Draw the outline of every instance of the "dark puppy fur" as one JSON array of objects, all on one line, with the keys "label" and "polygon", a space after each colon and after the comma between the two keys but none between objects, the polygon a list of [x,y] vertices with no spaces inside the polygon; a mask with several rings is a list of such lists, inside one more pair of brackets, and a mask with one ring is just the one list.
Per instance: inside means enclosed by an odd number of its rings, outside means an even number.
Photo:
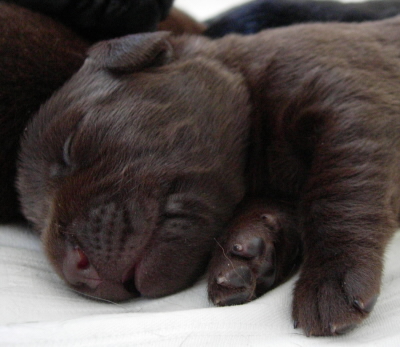
[{"label": "dark puppy fur", "polygon": [[21,145],[18,184],[24,214],[40,233],[48,256],[61,277],[76,290],[106,299],[121,300],[139,295],[153,297],[170,294],[187,286],[203,271],[214,246],[215,250],[209,269],[209,297],[215,303],[221,305],[242,303],[253,299],[285,280],[298,267],[301,237],[304,248],[301,273],[294,292],[293,319],[309,335],[326,335],[343,333],[362,321],[372,309],[379,293],[385,247],[398,224],[399,211],[400,81],[400,18],[380,22],[361,24],[318,24],[268,31],[248,37],[230,36],[214,41],[199,37],[175,37],[163,32],[131,36],[95,45],[81,70],[43,106],[28,127]]},{"label": "dark puppy fur", "polygon": [[[166,32],[135,37],[110,43],[105,42],[93,49],[83,70],[72,78],[73,89],[61,90],[54,95],[53,101],[43,106],[43,113],[36,115],[27,132],[32,135],[25,138],[21,155],[19,184],[24,213],[41,234],[46,250],[56,269],[69,283],[78,289],[93,295],[115,300],[127,299],[140,293],[149,297],[170,294],[191,284],[204,269],[215,243],[214,239],[231,216],[234,208],[244,195],[244,177],[247,118],[241,116],[231,117],[238,109],[242,115],[250,112],[248,95],[240,76],[228,71],[224,74],[218,73],[219,65],[199,62],[193,70],[191,62],[179,64],[181,68],[151,78],[145,73],[132,73],[160,64],[172,54]],[[209,85],[218,85],[221,94],[205,89]],[[114,74],[127,81],[125,85],[113,80]],[[32,160],[25,160],[29,152],[33,152]],[[193,92],[198,96],[194,100],[190,96]]]},{"label": "dark puppy fur", "polygon": [[[82,64],[87,46],[84,41],[59,24],[46,17],[0,2],[0,27],[2,34],[0,40],[0,108],[1,135],[0,162],[1,167],[0,176],[0,222],[18,220],[21,216],[14,187],[16,154],[19,147],[19,138],[29,118],[49,96],[69,78]],[[133,8],[133,2],[127,8],[122,0],[116,3],[113,11],[108,11],[104,1],[88,1],[85,7],[80,7],[70,1],[22,0],[9,1],[43,12],[62,20],[82,35],[86,35],[90,40],[140,31],[154,29],[159,19],[166,16],[172,4],[171,0],[156,2],[152,0],[146,1]],[[261,1],[244,5],[213,21],[207,33],[211,36],[217,36],[232,30],[231,24],[236,31],[244,33],[250,32],[242,27],[251,28],[250,33],[266,27],[291,24],[296,21],[309,20],[314,21],[322,19],[324,13],[336,16],[323,19],[347,20],[353,16],[344,15],[350,7],[350,13],[357,13],[357,20],[362,20],[395,14],[398,6],[386,0],[377,9],[374,2],[351,6],[335,3],[330,4],[309,2],[298,3]],[[159,24],[161,30],[171,30],[177,33],[201,33],[205,27],[180,11],[172,9],[165,21]],[[300,6],[303,17],[293,17],[293,8],[297,9]],[[339,10],[324,12],[325,5]],[[218,35],[211,34],[216,30],[220,30]],[[135,17],[141,17],[140,21],[135,21]],[[154,7],[154,13],[148,10]],[[374,10],[372,16],[370,8]]]},{"label": "dark puppy fur", "polygon": [[0,2],[0,162],[0,222],[15,220],[21,218],[17,195],[14,183],[16,172],[16,159],[21,135],[32,114],[36,112],[41,104],[75,72],[79,69],[85,58],[88,45],[68,29],[51,19],[39,14],[35,14],[17,6]]},{"label": "dark puppy fur", "polygon": [[151,31],[156,30],[158,23],[166,18],[174,0],[142,0],[138,1],[126,0],[86,0],[82,1],[70,0],[6,0],[6,2],[13,3],[50,16],[73,29],[88,40],[95,41],[108,38],[112,38],[132,33]]},{"label": "dark puppy fur", "polygon": [[[89,44],[66,27],[50,18],[15,5],[0,2],[0,168],[0,222],[6,222],[22,220],[14,182],[16,174],[16,161],[20,138],[29,119],[50,96],[78,70],[84,61]],[[184,13],[173,9],[168,20],[161,25],[164,29],[179,32],[185,31],[193,33],[199,32],[204,29],[202,25],[197,23]],[[47,1],[20,1],[26,5],[40,4],[45,5]],[[102,34],[113,35],[113,31],[103,31]],[[51,6],[61,5],[59,1],[53,1]],[[136,30],[142,29],[136,24]],[[155,19],[160,16],[155,12]]]},{"label": "dark puppy fur", "polygon": [[171,8],[174,0],[143,0],[139,1],[123,0],[110,1],[100,0],[73,1],[71,0],[6,0],[5,2],[12,3],[47,15],[64,24],[73,30],[82,37],[91,42],[118,37],[129,34],[159,30],[167,30],[176,33],[186,33],[201,34],[205,29],[205,25],[196,21],[187,14],[175,8]]},{"label": "dark puppy fur", "polygon": [[351,3],[342,3],[338,1],[304,0],[255,0],[236,7],[211,19],[207,23],[208,28],[204,33],[207,37],[218,38],[230,33],[252,34],[267,28],[281,27],[300,23],[313,22],[330,22],[334,21],[345,22],[360,22],[368,20],[377,20],[395,16],[400,13],[400,2],[396,0],[376,0]]}]

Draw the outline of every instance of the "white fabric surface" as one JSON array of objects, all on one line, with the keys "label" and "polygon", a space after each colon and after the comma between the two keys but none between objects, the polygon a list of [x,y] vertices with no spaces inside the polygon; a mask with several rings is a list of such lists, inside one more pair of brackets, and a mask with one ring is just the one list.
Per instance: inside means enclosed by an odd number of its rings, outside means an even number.
[{"label": "white fabric surface", "polygon": [[[290,313],[292,292],[295,278],[253,302],[240,306],[221,308],[213,307],[207,300],[205,278],[201,279],[196,285],[178,294],[155,300],[140,299],[121,304],[106,303],[87,299],[69,290],[53,271],[42,252],[39,240],[26,229],[15,226],[0,226],[0,346],[156,346],[222,346],[274,346],[400,346],[400,268],[399,263],[400,233],[396,234],[388,250],[381,296],[371,316],[357,329],[342,337],[324,338],[307,338],[298,330],[293,329]],[[203,19],[243,1],[227,0],[209,1],[177,0],[176,5],[186,10],[199,19]]]},{"label": "white fabric surface", "polygon": [[357,329],[342,337],[324,338],[307,338],[298,330],[293,329],[290,313],[292,290],[296,277],[253,302],[240,306],[217,308],[208,303],[206,292],[206,282],[204,278],[191,288],[177,294],[156,300],[139,299],[120,304],[106,303],[87,299],[69,290],[53,271],[42,252],[39,240],[26,229],[13,226],[2,226],[0,232],[0,346],[155,346],[225,346],[229,347],[260,346],[400,346],[400,268],[398,260],[400,245],[400,233],[396,233],[388,251],[381,295],[371,316]]}]

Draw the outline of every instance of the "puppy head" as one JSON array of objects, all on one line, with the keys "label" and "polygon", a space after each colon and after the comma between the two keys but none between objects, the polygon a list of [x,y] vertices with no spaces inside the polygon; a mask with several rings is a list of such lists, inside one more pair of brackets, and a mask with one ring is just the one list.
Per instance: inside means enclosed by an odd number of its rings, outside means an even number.
[{"label": "puppy head", "polygon": [[240,76],[227,70],[221,65],[207,58],[178,56],[174,51],[173,39],[166,33],[135,35],[101,43],[92,48],[84,65],[41,109],[26,130],[20,156],[18,184],[23,212],[40,233],[48,256],[58,273],[71,286],[80,292],[111,300],[123,300],[138,295],[156,297],[173,293],[190,285],[204,270],[217,236],[244,194],[244,171],[250,111],[247,91]]}]

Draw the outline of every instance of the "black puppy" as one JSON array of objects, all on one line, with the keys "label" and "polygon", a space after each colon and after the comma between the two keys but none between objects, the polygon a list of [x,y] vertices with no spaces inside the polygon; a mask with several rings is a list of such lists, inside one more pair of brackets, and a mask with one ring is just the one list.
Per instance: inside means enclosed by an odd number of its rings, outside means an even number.
[{"label": "black puppy", "polygon": [[135,33],[155,30],[159,22],[166,18],[174,0],[145,0],[141,1],[121,0],[112,1],[102,0],[86,0],[82,1],[66,0],[6,0],[6,2],[13,3],[50,16],[60,21],[74,30],[87,39],[94,41],[121,36],[130,33]]},{"label": "black puppy", "polygon": [[[258,32],[264,29],[308,22],[326,22],[330,21],[351,22],[359,22],[369,20],[376,20],[394,16],[400,12],[400,2],[393,0],[376,0],[359,3],[343,3],[336,1],[299,0],[256,0],[236,7],[209,20],[205,23],[208,28],[203,35],[214,38],[221,37],[229,33],[249,34]],[[59,20],[87,39],[93,41],[101,40],[139,32],[154,31],[160,21],[166,19],[173,4],[173,0],[149,0],[137,1],[119,0],[111,2],[103,0],[98,1],[88,0],[79,2],[71,0],[6,0],[6,2],[14,3],[45,14]],[[180,32],[192,32],[193,20],[186,18],[186,23],[180,26]],[[175,8],[171,17],[176,17]]]},{"label": "black puppy", "polygon": [[207,22],[208,28],[204,33],[206,36],[214,38],[221,37],[229,33],[235,33],[248,34],[255,33],[267,28],[280,27],[299,23],[314,22],[327,22],[331,21],[348,22],[359,22],[369,20],[376,20],[391,17],[400,13],[400,2],[395,0],[383,0],[368,1],[357,3],[342,3],[338,1],[294,0],[256,0],[236,7],[212,19]]}]

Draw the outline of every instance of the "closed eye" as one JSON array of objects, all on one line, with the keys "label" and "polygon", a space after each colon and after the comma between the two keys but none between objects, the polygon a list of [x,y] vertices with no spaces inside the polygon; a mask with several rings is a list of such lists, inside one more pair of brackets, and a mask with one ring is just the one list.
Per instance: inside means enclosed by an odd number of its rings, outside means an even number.
[{"label": "closed eye", "polygon": [[200,201],[195,199],[192,197],[184,196],[180,194],[176,194],[171,196],[166,204],[164,212],[161,219],[164,221],[177,220],[184,220],[191,223],[203,224],[206,223],[206,224],[211,222],[211,216],[208,207]]},{"label": "closed eye", "polygon": [[71,147],[73,136],[75,134],[71,133],[68,137],[64,144],[63,149],[63,161],[67,166],[71,166]]},{"label": "closed eye", "polygon": [[194,217],[186,213],[169,213],[167,212],[163,214],[163,218],[166,219],[190,219]]},{"label": "closed eye", "polygon": [[181,233],[186,233],[192,231],[194,226],[198,225],[199,224],[194,222],[196,221],[186,218],[167,218],[169,219],[165,219],[163,224],[164,230],[171,232],[180,234]]}]

